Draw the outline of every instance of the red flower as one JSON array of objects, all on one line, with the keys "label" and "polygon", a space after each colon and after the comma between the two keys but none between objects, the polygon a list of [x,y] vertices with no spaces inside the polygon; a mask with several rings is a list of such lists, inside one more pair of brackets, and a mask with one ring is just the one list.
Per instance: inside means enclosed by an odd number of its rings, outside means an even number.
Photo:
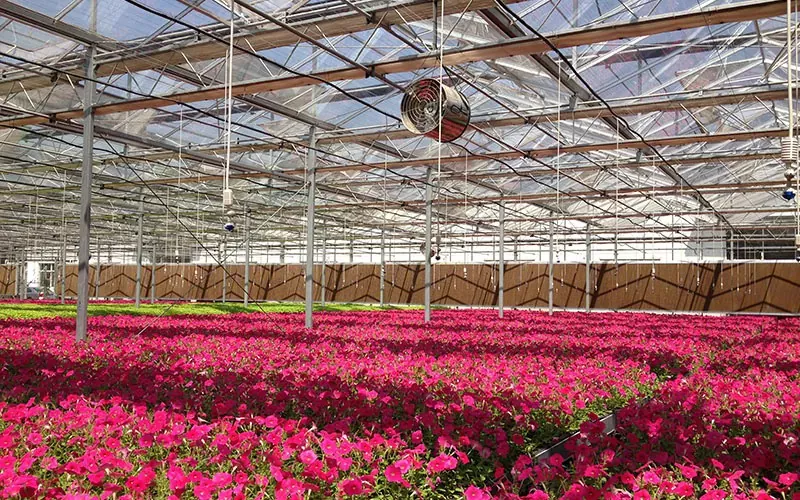
[{"label": "red flower", "polygon": [[153,469],[149,467],[144,467],[137,475],[129,478],[126,482],[126,486],[131,490],[137,493],[143,493],[148,490],[155,479],[156,475]]},{"label": "red flower", "polygon": [[678,482],[675,486],[671,492],[679,496],[686,496],[686,497],[694,495],[694,488],[692,484],[688,482]]},{"label": "red flower", "polygon": [[346,495],[351,496],[363,494],[364,490],[361,480],[357,479],[346,479],[340,483],[340,488]]}]

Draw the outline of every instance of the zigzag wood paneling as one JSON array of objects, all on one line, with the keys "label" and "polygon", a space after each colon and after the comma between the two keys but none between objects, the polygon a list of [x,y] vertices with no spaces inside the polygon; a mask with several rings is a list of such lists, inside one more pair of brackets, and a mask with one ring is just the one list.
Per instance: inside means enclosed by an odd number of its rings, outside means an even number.
[{"label": "zigzag wood paneling", "polygon": [[[593,264],[591,270],[591,307],[601,309],[708,311],[789,312],[800,313],[800,263],[757,263],[645,264]],[[485,264],[438,264],[433,266],[432,300],[433,304],[492,306],[498,301],[498,266]],[[162,264],[155,268],[157,298],[217,300],[222,298],[222,270],[215,266],[204,265]],[[327,264],[325,280],[326,300],[333,302],[358,302],[375,303],[379,301],[380,269],[377,264]],[[305,296],[304,264],[255,265],[250,266],[252,298],[256,300],[301,301]],[[505,273],[505,304],[509,307],[546,307],[548,299],[548,266],[544,263],[507,263]],[[385,282],[386,303],[422,304],[424,295],[424,266],[420,264],[391,263],[386,265]],[[554,264],[554,304],[558,307],[581,308],[584,304],[584,264]],[[135,265],[103,265],[100,274],[100,295],[104,297],[132,298],[134,293]],[[244,264],[228,265],[227,300],[241,300],[243,294]],[[14,290],[14,266],[1,266],[0,271],[0,290]],[[76,266],[67,266],[67,295],[75,295],[77,281]],[[143,266],[142,298],[150,297],[151,266]],[[320,300],[321,263],[314,269],[314,299]],[[90,268],[90,291],[94,290],[95,267]]]}]

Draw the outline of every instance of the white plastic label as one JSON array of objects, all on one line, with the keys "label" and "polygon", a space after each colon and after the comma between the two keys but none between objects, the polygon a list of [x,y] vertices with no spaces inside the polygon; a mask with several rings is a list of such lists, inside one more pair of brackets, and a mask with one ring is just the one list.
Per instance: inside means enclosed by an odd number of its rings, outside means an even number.
[{"label": "white plastic label", "polygon": [[223,206],[229,206],[233,204],[233,194],[231,189],[226,189],[224,190],[223,191]]}]

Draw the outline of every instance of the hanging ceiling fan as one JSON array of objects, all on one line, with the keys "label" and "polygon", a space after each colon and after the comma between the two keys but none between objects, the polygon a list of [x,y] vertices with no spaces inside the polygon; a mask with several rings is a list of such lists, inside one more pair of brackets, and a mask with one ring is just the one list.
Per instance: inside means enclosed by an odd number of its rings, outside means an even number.
[{"label": "hanging ceiling fan", "polygon": [[456,89],[449,87],[434,79],[422,79],[413,83],[406,89],[401,104],[401,116],[404,126],[413,133],[430,137],[443,143],[451,142],[460,137],[469,126],[471,114],[469,103],[465,97]]}]

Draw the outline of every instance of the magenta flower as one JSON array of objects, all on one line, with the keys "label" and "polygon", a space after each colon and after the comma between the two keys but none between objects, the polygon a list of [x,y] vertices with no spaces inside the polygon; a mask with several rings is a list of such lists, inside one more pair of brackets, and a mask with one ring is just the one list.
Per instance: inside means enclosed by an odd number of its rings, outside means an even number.
[{"label": "magenta flower", "polygon": [[403,483],[403,474],[399,468],[393,464],[387,467],[384,473],[386,478],[390,482],[399,483]]},{"label": "magenta flower", "polygon": [[309,465],[317,461],[317,455],[313,450],[307,449],[300,453],[299,457],[301,462],[307,465]]},{"label": "magenta flower", "polygon": [[449,455],[441,454],[432,460],[428,463],[428,471],[431,473],[440,473],[446,470],[452,470],[456,468],[458,463],[456,459]]},{"label": "magenta flower", "polygon": [[361,480],[352,478],[344,480],[339,484],[340,488],[346,495],[351,496],[363,494],[364,490]]},{"label": "magenta flower", "polygon": [[491,500],[492,497],[482,489],[472,485],[467,488],[464,492],[465,500]]},{"label": "magenta flower", "polygon": [[155,471],[149,467],[144,467],[140,472],[126,481],[126,486],[132,491],[138,493],[144,493],[149,489],[156,477]]}]

